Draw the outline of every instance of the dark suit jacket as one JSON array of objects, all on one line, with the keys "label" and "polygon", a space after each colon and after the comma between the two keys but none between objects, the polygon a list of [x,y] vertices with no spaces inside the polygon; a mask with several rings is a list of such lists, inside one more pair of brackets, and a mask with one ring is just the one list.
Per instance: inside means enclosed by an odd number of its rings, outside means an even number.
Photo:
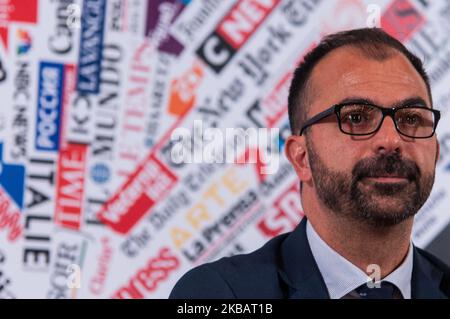
[{"label": "dark suit jacket", "polygon": [[[330,298],[321,274],[313,257],[306,235],[306,219],[305,217],[293,232],[280,235],[272,239],[259,249],[249,254],[240,255],[224,258],[212,263],[204,264],[189,271],[177,282],[170,295],[171,299],[220,298],[258,299],[269,298],[277,299],[286,298],[296,299],[307,298]],[[412,298],[450,298],[450,268],[430,254],[414,246],[413,259],[413,269],[411,287]]]}]

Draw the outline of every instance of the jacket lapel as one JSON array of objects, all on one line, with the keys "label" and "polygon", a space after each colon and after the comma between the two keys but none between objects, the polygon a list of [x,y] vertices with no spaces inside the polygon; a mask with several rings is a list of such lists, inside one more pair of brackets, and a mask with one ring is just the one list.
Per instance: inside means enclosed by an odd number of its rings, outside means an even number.
[{"label": "jacket lapel", "polygon": [[411,285],[411,294],[413,299],[447,299],[447,297],[440,289],[440,285],[443,275],[444,274],[435,267],[423,256],[421,254],[416,247],[414,247],[413,264],[413,269]]},{"label": "jacket lapel", "polygon": [[291,234],[285,240],[282,245],[281,252],[281,264],[278,270],[280,276],[286,283],[289,289],[288,294],[288,299],[329,299],[328,291],[312,254],[306,235],[306,216]]},{"label": "jacket lapel", "polygon": [[[281,263],[278,268],[278,272],[281,278],[288,286],[288,299],[329,299],[329,295],[325,283],[312,254],[306,235],[306,216],[291,234],[284,241],[281,248]],[[414,299],[447,299],[447,296],[443,293],[439,287],[444,274],[435,267],[414,247],[413,256],[413,270],[411,284],[411,297]]]}]

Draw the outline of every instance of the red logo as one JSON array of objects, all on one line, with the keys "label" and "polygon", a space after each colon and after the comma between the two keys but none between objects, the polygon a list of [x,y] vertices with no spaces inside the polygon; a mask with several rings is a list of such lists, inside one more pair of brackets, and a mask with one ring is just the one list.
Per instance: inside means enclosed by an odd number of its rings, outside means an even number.
[{"label": "red logo", "polygon": [[140,299],[144,298],[145,294],[155,291],[159,284],[167,279],[174,270],[178,269],[180,265],[180,260],[166,247],[160,250],[158,257],[151,259],[143,269],[139,270],[135,276],[131,279],[127,285],[119,289],[112,298],[121,299]]},{"label": "red logo", "polygon": [[148,211],[155,203],[163,198],[167,191],[169,191],[177,181],[177,177],[152,154],[144,163],[140,165],[136,171],[131,175],[129,179],[107,203],[103,207],[98,216],[101,221],[119,233],[126,234]]},{"label": "red logo", "polygon": [[274,7],[278,4],[279,0],[243,0],[237,2],[237,3],[224,18],[217,28],[217,33],[223,37],[233,48],[237,49],[242,46],[259,26]]},{"label": "red logo", "polygon": [[303,212],[301,206],[299,191],[299,185],[297,181],[291,187],[278,197],[273,206],[261,221],[257,224],[257,228],[266,236],[270,238],[285,232],[292,231],[303,217]]},{"label": "red logo", "polygon": [[281,0],[243,0],[237,2],[217,27],[205,40],[197,51],[197,53],[202,60],[212,68],[216,73],[220,73],[224,66],[229,62],[236,51],[245,44],[245,43],[258,28],[264,20],[278,3]]},{"label": "red logo", "polygon": [[170,92],[168,112],[176,116],[181,116],[191,109],[195,102],[196,91],[201,82],[203,78],[204,74],[201,64],[197,61],[195,61],[193,66],[180,77],[172,81],[171,86],[171,92]]},{"label": "red logo", "polygon": [[287,111],[287,100],[289,88],[292,76],[292,72],[287,72],[283,77],[278,83],[275,88],[266,98],[261,101],[261,105],[264,113],[266,122],[268,127],[275,127],[276,123],[284,116]]},{"label": "red logo", "polygon": [[12,22],[20,22],[31,23],[35,24],[37,22],[38,6],[37,0],[27,0],[25,5],[23,0],[2,0],[0,7],[0,37],[4,44],[5,48],[9,47],[8,46],[8,24]]},{"label": "red logo", "polygon": [[0,187],[0,230],[6,229],[10,232],[8,232],[8,237],[7,237],[9,241],[14,241],[18,239],[21,235],[23,230],[20,224],[20,213],[18,209],[3,189],[4,188]]},{"label": "red logo", "polygon": [[407,0],[394,0],[384,14],[381,19],[382,28],[392,36],[403,42],[409,39],[420,26],[424,23],[425,19],[415,7]]},{"label": "red logo", "polygon": [[109,237],[103,237],[101,240],[102,247],[102,251],[100,256],[98,256],[97,261],[97,271],[95,275],[90,282],[89,288],[92,293],[96,295],[100,295],[103,291],[109,270],[111,260],[113,256],[113,251],[111,243]]},{"label": "red logo", "polygon": [[68,111],[68,107],[70,107],[70,97],[73,93],[75,89],[76,77],[76,71],[74,65],[66,65],[65,68],[62,120],[61,127],[60,146],[58,162],[58,171],[56,179],[57,183],[57,190],[55,202],[55,222],[64,227],[80,230],[84,189],[87,145],[81,144],[67,143],[66,138],[66,134]]},{"label": "red logo", "polygon": [[68,144],[60,150],[58,162],[57,187],[55,217],[55,222],[64,227],[80,230],[83,199],[84,188],[87,146],[82,144]]}]

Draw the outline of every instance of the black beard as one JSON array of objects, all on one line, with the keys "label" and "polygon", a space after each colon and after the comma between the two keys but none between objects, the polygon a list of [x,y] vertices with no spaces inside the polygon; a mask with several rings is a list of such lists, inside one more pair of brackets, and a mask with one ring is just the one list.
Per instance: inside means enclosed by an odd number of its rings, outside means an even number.
[{"label": "black beard", "polygon": [[[414,161],[402,158],[400,154],[396,152],[381,155],[371,158],[362,159],[357,162],[350,174],[329,169],[321,160],[308,137],[306,137],[308,156],[314,181],[318,196],[325,206],[338,215],[378,226],[390,226],[395,225],[415,215],[423,205],[429,196],[434,183],[435,171],[423,174],[418,166]],[[368,186],[366,177],[374,177],[392,175],[407,178],[407,182],[391,183],[371,182]]]}]

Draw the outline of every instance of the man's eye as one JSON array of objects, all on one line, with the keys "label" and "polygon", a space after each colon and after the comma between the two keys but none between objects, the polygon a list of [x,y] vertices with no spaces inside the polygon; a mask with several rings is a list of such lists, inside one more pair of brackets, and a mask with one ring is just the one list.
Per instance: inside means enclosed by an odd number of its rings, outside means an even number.
[{"label": "man's eye", "polygon": [[418,116],[414,115],[410,115],[406,117],[406,123],[410,125],[415,125],[419,123],[419,119]]},{"label": "man's eye", "polygon": [[414,114],[410,114],[403,116],[400,120],[400,124],[406,124],[412,126],[416,126],[421,124],[421,119],[420,115]]},{"label": "man's eye", "polygon": [[354,124],[358,124],[362,122],[365,119],[361,113],[352,113],[347,115],[347,119],[350,123]]}]

